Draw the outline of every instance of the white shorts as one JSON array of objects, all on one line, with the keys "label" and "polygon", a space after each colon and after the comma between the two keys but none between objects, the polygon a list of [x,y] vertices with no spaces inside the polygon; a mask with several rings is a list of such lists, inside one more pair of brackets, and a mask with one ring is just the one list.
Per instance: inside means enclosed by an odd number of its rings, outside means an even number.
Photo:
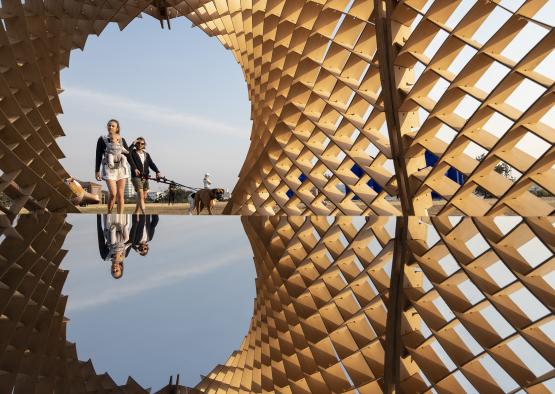
[{"label": "white shorts", "polygon": [[107,165],[103,164],[101,169],[102,179],[105,180],[112,180],[117,181],[122,179],[126,179],[130,177],[130,171],[126,162],[125,164],[121,165],[117,168],[109,168]]}]

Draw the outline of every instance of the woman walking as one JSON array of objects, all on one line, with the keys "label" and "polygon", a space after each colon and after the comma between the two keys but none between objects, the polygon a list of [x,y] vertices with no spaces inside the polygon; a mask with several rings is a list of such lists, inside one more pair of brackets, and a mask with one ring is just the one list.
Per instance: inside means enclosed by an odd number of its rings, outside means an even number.
[{"label": "woman walking", "polygon": [[160,178],[161,176],[160,172],[155,164],[152,160],[150,154],[145,151],[146,143],[144,137],[138,137],[135,141],[131,148],[130,158],[133,174],[131,180],[137,194],[136,197],[136,205],[134,214],[138,214],[139,210],[144,216],[145,212],[145,201],[146,195],[149,189],[149,185],[148,181],[149,175],[149,168],[156,172],[156,178]]},{"label": "woman walking", "polygon": [[133,169],[133,165],[129,159],[129,149],[125,139],[121,138],[119,121],[111,119],[107,124],[108,135],[100,136],[97,142],[96,151],[95,174],[98,181],[105,179],[109,194],[109,200],[107,206],[107,212],[111,213],[114,205],[117,201],[117,212],[122,215],[124,208],[124,191],[127,180],[130,176],[129,163]]}]

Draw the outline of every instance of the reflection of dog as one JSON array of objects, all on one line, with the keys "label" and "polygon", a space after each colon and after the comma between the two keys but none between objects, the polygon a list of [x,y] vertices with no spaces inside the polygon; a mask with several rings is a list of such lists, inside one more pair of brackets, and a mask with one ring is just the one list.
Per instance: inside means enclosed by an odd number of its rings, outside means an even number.
[{"label": "reflection of dog", "polygon": [[224,190],[219,188],[214,189],[202,189],[197,191],[194,196],[194,208],[196,208],[197,215],[206,207],[210,215],[212,215],[212,208],[214,204],[215,199],[221,200],[223,198]]}]

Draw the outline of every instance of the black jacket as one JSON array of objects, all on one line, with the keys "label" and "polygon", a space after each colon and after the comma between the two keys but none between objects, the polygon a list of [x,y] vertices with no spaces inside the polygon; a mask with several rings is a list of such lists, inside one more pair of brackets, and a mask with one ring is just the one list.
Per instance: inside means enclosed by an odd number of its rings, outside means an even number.
[{"label": "black jacket", "polygon": [[[147,241],[151,241],[154,235],[155,229],[159,220],[159,215],[133,215],[131,228],[129,236],[129,240],[126,244],[127,249],[125,254],[126,258],[128,256],[132,246],[136,246],[141,242],[146,223]],[[109,248],[106,242],[105,236],[104,234],[101,215],[97,215],[97,231],[99,251],[101,257],[104,261],[109,253]]]},{"label": "black jacket", "polygon": [[141,176],[148,177],[149,175],[149,168],[158,173],[160,172],[155,164],[152,160],[150,155],[148,152],[144,152],[145,156],[144,164],[141,160],[137,152],[134,148],[134,145],[132,145],[130,151],[129,160],[131,165],[132,173],[132,177],[137,177],[135,173],[135,169],[137,169],[141,172]]},{"label": "black jacket", "polygon": [[108,246],[106,245],[106,241],[104,235],[102,223],[101,215],[97,215],[97,229],[98,241],[99,251],[100,255],[103,260],[108,256],[109,250]]},{"label": "black jacket", "polygon": [[[95,173],[100,171],[100,167],[103,155],[104,155],[106,148],[106,144],[103,137],[99,137],[96,148]],[[134,173],[134,169],[133,164],[130,159],[130,155],[126,154],[125,155],[131,167],[132,172]],[[122,138],[122,144],[125,149],[129,151],[130,151],[130,149],[127,144],[124,138]]]},{"label": "black jacket", "polygon": [[[159,215],[132,215],[132,224],[130,232],[129,241],[133,246],[137,246],[141,242],[145,228],[146,223],[147,238],[147,242],[151,241],[154,236],[155,229],[158,223],[159,219]],[[126,253],[126,257],[129,254],[130,250],[129,248]]]}]

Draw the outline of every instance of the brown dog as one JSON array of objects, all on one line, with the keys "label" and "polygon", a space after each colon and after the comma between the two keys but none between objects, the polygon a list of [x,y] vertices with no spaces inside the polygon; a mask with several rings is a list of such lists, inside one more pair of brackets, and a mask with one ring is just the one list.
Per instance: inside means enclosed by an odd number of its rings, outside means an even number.
[{"label": "brown dog", "polygon": [[202,210],[207,207],[210,216],[212,213],[212,209],[215,199],[220,198],[224,193],[223,189],[218,188],[216,189],[202,189],[197,191],[195,195],[194,204],[194,208],[195,206],[198,216]]}]

